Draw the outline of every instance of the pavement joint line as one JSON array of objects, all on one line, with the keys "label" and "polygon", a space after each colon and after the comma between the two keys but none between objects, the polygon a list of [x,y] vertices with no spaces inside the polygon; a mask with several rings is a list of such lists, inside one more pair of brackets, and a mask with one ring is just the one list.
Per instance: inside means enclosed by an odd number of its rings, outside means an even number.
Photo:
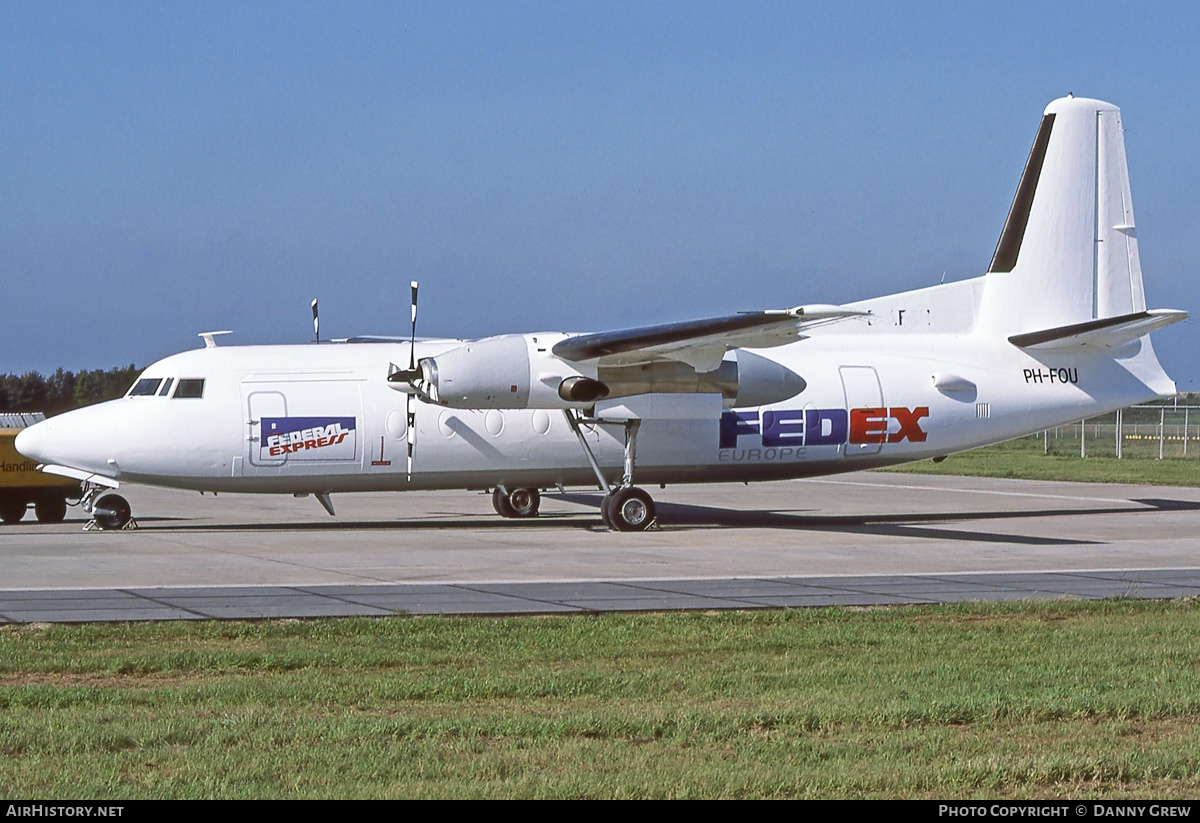
[{"label": "pavement joint line", "polygon": [[[791,578],[781,581],[798,589],[807,588],[833,592],[845,592],[857,594],[868,594],[872,593],[859,588],[854,588],[850,586],[833,582],[834,579],[821,577],[819,583],[813,578]],[[872,577],[901,577],[907,579],[927,579],[920,575],[877,575]]]},{"label": "pavement joint line", "polygon": [[[981,591],[1021,591],[1010,583],[998,583],[990,581],[968,581],[967,585],[978,587]],[[1071,572],[1051,571],[1033,572],[1026,574],[1037,574],[1048,575],[1054,578],[1068,578],[1077,576],[1081,579],[1090,579],[1085,576],[1076,575]],[[942,582],[945,577],[925,576],[923,577],[933,582]],[[923,576],[917,575],[913,577],[921,578]],[[1002,572],[996,574],[1008,574]]]},{"label": "pavement joint line", "polygon": [[[747,602],[738,598],[716,597],[668,589],[646,589],[651,591],[714,602],[735,604]],[[519,600],[526,600],[530,602],[550,604],[586,612],[594,612],[598,609],[578,605],[573,602],[562,600],[543,599],[504,594],[504,596],[512,597]],[[480,592],[490,594],[499,594],[495,592]],[[640,587],[630,587],[635,589]]]},{"label": "pavement joint line", "polygon": [[209,617],[205,613],[194,610],[181,605],[163,602],[127,589],[115,589],[113,590],[140,600],[149,602],[165,608],[174,609],[201,617]]},{"label": "pavement joint line", "polygon": [[[716,601],[725,601],[733,603],[749,603],[761,608],[761,604],[748,600],[744,596],[732,597],[718,597],[707,595],[702,595],[681,591],[677,589],[664,586],[629,585],[629,588],[644,591],[701,598]],[[775,582],[767,578],[733,578],[736,580],[766,583]],[[677,583],[702,582],[693,580],[681,579],[660,581],[664,584],[673,582]]]},{"label": "pavement joint line", "polygon": [[[926,580],[933,582],[945,582],[945,575],[939,575],[919,574],[910,576],[915,579]],[[1011,587],[1000,584],[995,584],[990,582],[974,581],[968,581],[967,585],[980,586],[990,586],[996,589],[1004,589]]]},{"label": "pavement joint line", "polygon": [[578,611],[589,611],[579,607],[547,599],[532,598],[514,594],[500,593],[483,589],[478,589],[465,585],[458,585],[454,587],[480,594],[509,598],[515,601],[521,602],[538,603],[545,605],[549,605],[558,606],[575,609]]},{"label": "pavement joint line", "polygon": [[[365,603],[360,600],[351,599],[347,596],[306,590],[298,587],[296,590],[308,595],[351,606],[371,608],[376,608],[387,612],[393,615],[404,615],[409,614],[408,610],[394,608]],[[362,584],[336,584],[339,585],[364,585]]]},{"label": "pavement joint line", "polygon": [[[901,595],[894,595],[883,592],[874,591],[846,586],[814,586],[814,588],[820,588],[832,592],[853,594],[871,596],[878,596],[901,597]],[[925,601],[928,602],[944,602],[942,601]],[[916,598],[915,594],[909,597]]]},{"label": "pavement joint line", "polygon": [[[1123,575],[1128,575],[1128,571],[1115,571],[1106,572],[1102,571],[1094,571],[1081,573],[1080,577],[1084,577],[1100,579],[1104,579],[1104,581],[1122,581],[1122,579],[1129,579]],[[1155,585],[1177,585],[1180,587],[1190,589],[1200,589],[1200,577],[1196,583],[1183,583],[1176,581],[1172,581],[1168,583],[1161,583],[1157,581],[1129,581],[1137,583],[1151,583]],[[1183,571],[1180,569],[1171,569],[1171,571]]]},{"label": "pavement joint line", "polygon": [[[747,603],[762,609],[762,604],[745,596],[727,597],[720,597],[683,592],[672,588],[644,586],[635,586],[635,588],[669,594],[683,595],[717,601],[725,601],[733,603]],[[803,588],[827,590],[832,593],[873,594],[879,594],[857,590],[823,586],[811,583],[798,583],[784,582],[797,590],[787,594],[772,595],[766,594],[759,597],[784,597],[792,595],[803,595]],[[770,578],[735,578],[763,583],[780,582]],[[679,580],[676,582],[691,582],[693,581]]]}]

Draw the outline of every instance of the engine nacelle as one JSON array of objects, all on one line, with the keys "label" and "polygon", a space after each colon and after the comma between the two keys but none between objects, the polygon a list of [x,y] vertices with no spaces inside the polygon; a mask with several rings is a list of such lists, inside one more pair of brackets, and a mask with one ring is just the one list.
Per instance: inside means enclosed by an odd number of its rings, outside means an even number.
[{"label": "engine nacelle", "polygon": [[528,335],[506,335],[471,342],[420,361],[426,391],[434,402],[450,407],[467,409],[584,408],[609,393],[606,387],[598,381],[594,372],[589,374],[549,353],[550,345],[565,335],[551,333]]},{"label": "engine nacelle", "polygon": [[735,355],[738,366],[737,379],[737,392],[732,407],[752,407],[780,402],[789,399],[802,392],[807,386],[806,381],[799,375],[777,362],[745,350],[738,350]]}]

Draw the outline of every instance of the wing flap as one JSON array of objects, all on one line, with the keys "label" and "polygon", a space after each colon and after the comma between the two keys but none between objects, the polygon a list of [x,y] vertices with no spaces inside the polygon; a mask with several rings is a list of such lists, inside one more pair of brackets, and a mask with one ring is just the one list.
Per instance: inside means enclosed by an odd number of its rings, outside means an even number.
[{"label": "wing flap", "polygon": [[1011,343],[1025,349],[1043,350],[1087,347],[1111,349],[1119,347],[1153,331],[1160,329],[1187,318],[1188,312],[1173,310],[1150,310],[1107,318],[1099,319],[1012,336],[1008,338]]}]

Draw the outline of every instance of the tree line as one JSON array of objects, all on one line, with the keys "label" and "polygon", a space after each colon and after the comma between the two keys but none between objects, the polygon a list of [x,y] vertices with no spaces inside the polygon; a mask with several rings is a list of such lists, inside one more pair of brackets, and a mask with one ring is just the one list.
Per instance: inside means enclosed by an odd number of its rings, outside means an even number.
[{"label": "tree line", "polygon": [[122,396],[141,371],[131,363],[128,367],[119,367],[107,370],[88,370],[73,372],[60,368],[48,377],[32,370],[21,375],[7,374],[0,377],[0,411],[23,412],[43,412],[48,416]]}]

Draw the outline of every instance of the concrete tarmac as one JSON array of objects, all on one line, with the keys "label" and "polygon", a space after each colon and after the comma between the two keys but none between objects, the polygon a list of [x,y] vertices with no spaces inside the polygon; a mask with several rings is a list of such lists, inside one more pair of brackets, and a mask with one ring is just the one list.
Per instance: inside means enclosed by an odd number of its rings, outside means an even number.
[{"label": "concrete tarmac", "polygon": [[650,490],[658,503],[661,529],[644,533],[612,533],[600,524],[597,492],[544,495],[541,518],[505,521],[493,513],[489,496],[465,492],[341,495],[333,499],[339,515],[331,519],[314,500],[272,496],[210,495],[136,487],[123,488],[140,527],[132,532],[81,532],[86,517],[73,508],[66,523],[48,526],[28,520],[0,529],[0,622],[317,616],[322,614],[483,613],[734,608],[1050,597],[1169,597],[1200,594],[1197,529],[1200,524],[1200,489],[867,473],[753,485],[679,486]]}]

